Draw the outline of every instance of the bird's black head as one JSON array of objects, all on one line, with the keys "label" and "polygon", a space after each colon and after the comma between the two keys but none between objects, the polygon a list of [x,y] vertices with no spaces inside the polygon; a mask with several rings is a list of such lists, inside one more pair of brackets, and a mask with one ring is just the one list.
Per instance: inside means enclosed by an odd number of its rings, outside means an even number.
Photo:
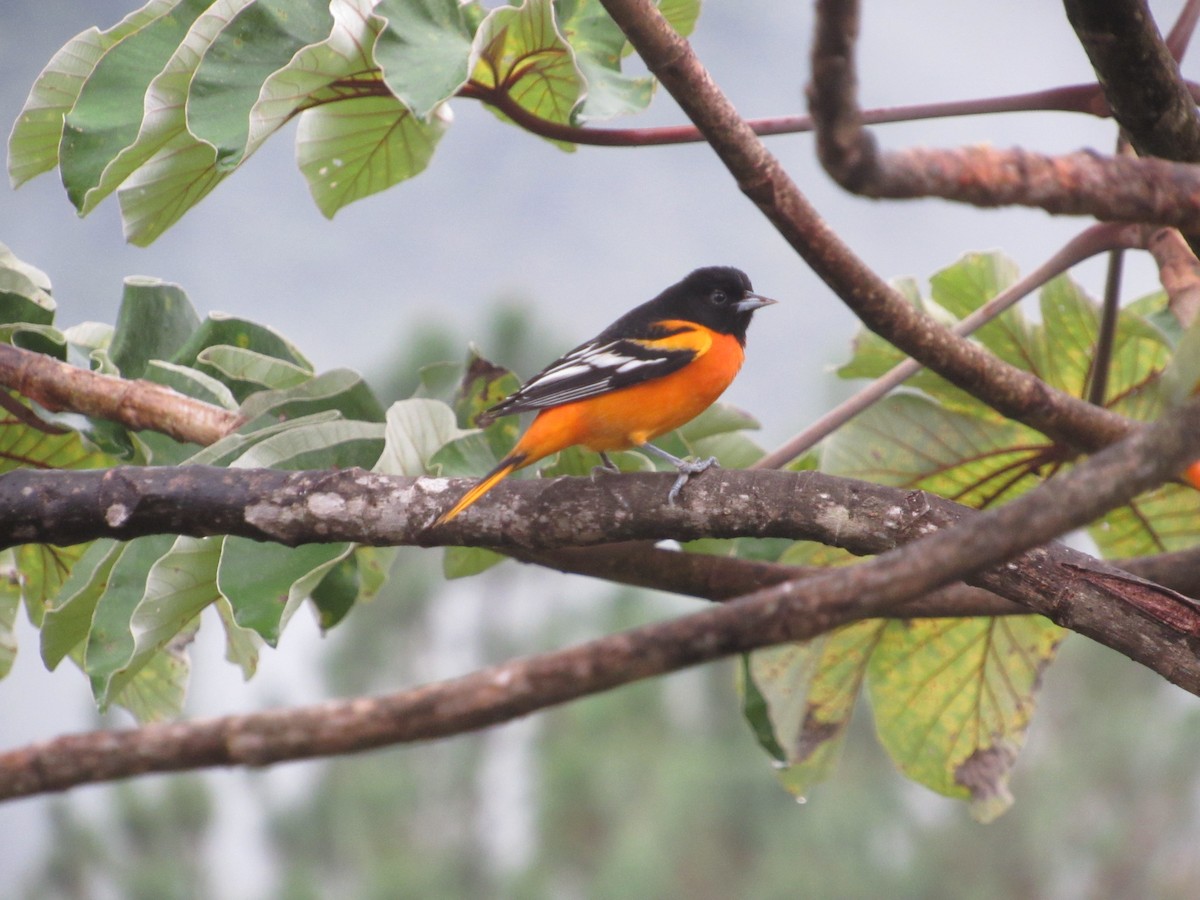
[{"label": "bird's black head", "polygon": [[755,310],[778,301],[755,294],[748,276],[735,267],[714,266],[694,270],[681,281],[665,290],[653,302],[662,306],[664,318],[678,318],[694,321],[718,332],[733,335],[744,345],[748,326]]}]

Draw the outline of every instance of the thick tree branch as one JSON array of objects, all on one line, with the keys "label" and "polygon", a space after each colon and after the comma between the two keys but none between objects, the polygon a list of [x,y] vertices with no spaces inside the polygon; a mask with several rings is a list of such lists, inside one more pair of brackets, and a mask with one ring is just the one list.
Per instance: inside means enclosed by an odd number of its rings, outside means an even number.
[{"label": "thick tree branch", "polygon": [[1104,89],[1112,114],[1140,155],[1184,162],[1200,162],[1200,120],[1195,101],[1182,78],[1177,61],[1160,34],[1147,4],[1141,0],[1064,0],[1066,13]]},{"label": "thick tree branch", "polygon": [[[870,529],[852,519],[859,503],[832,506],[825,491],[786,498],[788,508],[805,498],[821,509],[817,521],[834,540],[861,553],[884,542],[914,542],[863,563],[776,585],[701,612],[387,697],[336,702],[310,708],[116,732],[69,736],[0,755],[0,796],[13,797],[138,774],[215,765],[257,765],[434,738],[482,727],[615,686],[763,646],[804,639],[857,618],[875,616],[963,577],[1117,647],[1190,691],[1200,694],[1200,611],[1196,603],[1059,546],[1036,547],[1062,530],[1089,521],[1104,510],[1161,481],[1183,462],[1200,432],[1200,401],[999,509],[976,515],[924,494],[893,492],[894,501]],[[537,504],[515,500],[505,511],[486,499],[442,531],[486,531],[489,518],[511,524],[533,511],[538,527],[572,530],[562,487],[596,488],[586,479],[564,479],[543,485],[509,484],[507,493],[560,494],[556,515],[536,516]],[[361,504],[367,473],[336,473],[328,479],[349,478],[356,488],[343,506],[330,491],[334,480],[317,483],[318,492],[294,499],[311,511],[324,510],[337,519],[352,508],[356,519],[372,509]],[[873,487],[815,475],[766,472],[725,474],[721,482],[784,480],[855,492]],[[717,491],[704,518],[748,508],[753,519],[767,498]],[[706,476],[690,486],[681,508],[656,507],[668,518],[686,526],[702,499],[698,485],[717,481]],[[603,491],[616,497],[644,483],[663,489],[669,476],[605,478]],[[613,526],[628,520],[627,507],[608,507]],[[420,503],[412,480],[398,480],[408,499]],[[582,522],[583,537],[597,522]]]},{"label": "thick tree branch", "polygon": [[675,33],[649,0],[601,0],[651,70],[704,135],[744,191],[798,253],[867,326],[925,366],[1005,414],[1061,442],[1088,450],[1109,444],[1128,433],[1129,424],[1120,417],[1052,389],[1038,379],[1001,362],[974,343],[955,336],[932,319],[918,311],[865,265],[823,220],[713,82],[685,40]]}]

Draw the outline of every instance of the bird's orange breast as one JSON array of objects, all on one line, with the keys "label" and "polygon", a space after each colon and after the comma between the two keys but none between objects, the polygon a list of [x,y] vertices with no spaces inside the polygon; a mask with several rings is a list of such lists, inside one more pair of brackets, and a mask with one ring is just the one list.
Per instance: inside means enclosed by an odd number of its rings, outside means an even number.
[{"label": "bird's orange breast", "polygon": [[595,451],[621,450],[640,445],[688,422],[709,407],[727,388],[740,369],[744,359],[744,349],[734,336],[717,333],[686,323],[690,329],[661,342],[664,346],[670,341],[673,348],[685,347],[699,351],[697,357],[686,366],[670,374],[638,384],[542,411],[522,437],[514,453],[529,454],[523,465],[573,445],[581,445]]}]

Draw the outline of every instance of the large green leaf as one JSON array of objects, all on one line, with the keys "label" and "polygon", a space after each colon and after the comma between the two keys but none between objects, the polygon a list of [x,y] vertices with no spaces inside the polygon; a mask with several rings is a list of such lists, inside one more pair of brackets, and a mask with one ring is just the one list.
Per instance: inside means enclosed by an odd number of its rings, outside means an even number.
[{"label": "large green leaf", "polygon": [[344,206],[412,177],[424,170],[449,122],[448,115],[434,115],[427,121],[421,120],[398,100],[390,96],[355,98],[306,110],[301,117],[297,133],[297,161],[318,207],[325,216],[331,217]]},{"label": "large green leaf", "polygon": [[178,364],[194,366],[200,354],[207,348],[224,345],[235,347],[288,362],[311,373],[313,369],[312,365],[292,343],[271,328],[245,319],[221,313],[211,313],[191,335],[187,341],[169,361]]},{"label": "large green leaf", "polygon": [[387,411],[385,448],[375,467],[376,471],[387,474],[416,476],[428,474],[431,457],[444,445],[467,433],[457,427],[454,411],[441,401],[417,398],[394,403]]},{"label": "large green leaf", "polygon": [[86,77],[75,103],[66,116],[59,153],[61,175],[69,197],[80,212],[86,212],[96,201],[86,195],[99,184],[106,168],[118,154],[137,139],[144,115],[143,100],[152,80],[165,66],[196,19],[211,4],[211,0],[183,0],[168,11],[128,34],[106,50]]},{"label": "large green leaf", "polygon": [[1046,441],[1039,433],[1010,420],[978,417],[947,409],[925,396],[900,393],[880,401],[830,438],[822,456],[822,470],[833,474],[902,487],[926,489],[977,508],[1035,486],[1040,480],[1032,469],[1046,451]]},{"label": "large green leaf", "polygon": [[84,655],[84,669],[91,679],[94,693],[101,706],[107,706],[111,698],[109,688],[113,674],[122,667],[130,664],[136,653],[136,641],[130,621],[147,590],[147,580],[154,565],[172,546],[176,539],[170,535],[155,535],[135,539],[123,545],[120,554],[107,577],[107,582],[94,607]]},{"label": "large green leaf", "polygon": [[293,548],[230,537],[223,542],[217,580],[219,591],[229,600],[237,626],[254,631],[271,646],[275,646],[285,625],[302,601],[308,597],[330,570],[352,552],[351,544],[308,544]]},{"label": "large green leaf", "polygon": [[190,673],[190,663],[186,648],[199,626],[198,620],[194,619],[184,627],[166,647],[151,656],[119,693],[110,699],[111,703],[127,709],[142,724],[177,718],[182,711]]},{"label": "large green leaf", "polygon": [[290,388],[262,391],[247,398],[239,410],[248,422],[245,430],[253,430],[278,421],[295,420],[325,411],[337,411],[343,418],[373,422],[384,421],[384,411],[370,388],[359,374],[347,369],[334,369]]},{"label": "large green leaf", "polygon": [[385,430],[383,424],[341,420],[336,420],[287,428],[254,444],[243,452],[231,465],[235,467],[256,468],[311,469],[359,467],[369,469],[375,465],[383,451]]},{"label": "large green leaf", "polygon": [[263,353],[228,345],[218,345],[205,348],[197,357],[195,365],[198,370],[214,377],[227,386],[235,398],[243,401],[258,391],[294,388],[311,380],[313,374],[308,369]]},{"label": "large green leaf", "polygon": [[46,666],[52,669],[69,653],[84,643],[90,632],[92,617],[100,597],[107,588],[109,575],[124,550],[122,544],[106,539],[93,542],[71,568],[69,575],[51,600],[43,602],[44,614],[41,618],[41,653]]},{"label": "large green leaf", "polygon": [[42,627],[45,613],[56,605],[57,598],[63,585],[71,573],[75,564],[92,545],[84,544],[63,547],[41,544],[25,544],[14,548],[16,565],[21,575],[21,593],[29,620],[38,628]]},{"label": "large green leaf", "polygon": [[394,95],[419,118],[425,119],[443,102],[453,96],[468,78],[471,47],[471,35],[458,0],[381,0],[374,11],[387,22],[376,43],[374,53],[386,84]]},{"label": "large green leaf", "polygon": [[249,680],[256,672],[262,640],[254,630],[241,627],[236,621],[232,606],[226,598],[222,596],[217,599],[216,607],[226,638],[226,660],[241,667],[244,679]]},{"label": "large green leaf", "polygon": [[200,324],[200,319],[181,286],[153,278],[131,277],[125,279],[123,296],[109,353],[124,378],[142,378],[151,360],[169,360],[181,349]]},{"label": "large green leaf", "polygon": [[[152,657],[178,638],[203,609],[217,599],[216,577],[222,538],[167,537],[145,550],[137,561],[139,578],[131,580],[130,589],[123,592],[113,583],[96,610],[86,658],[86,670],[92,680],[98,701],[103,705],[122,693]],[[127,553],[113,574],[112,583],[121,568],[134,562]]]},{"label": "large green leaf", "polygon": [[255,0],[216,0],[196,19],[159,73],[149,82],[143,102],[145,112],[136,139],[122,150],[105,166],[96,185],[86,191],[80,211],[86,214],[102,199],[123,184],[119,195],[127,239],[140,245],[148,244],[214,187],[226,174],[216,169],[217,154],[215,148],[187,131],[186,106],[190,84],[206,50],[237,13]]},{"label": "large green leaf", "polygon": [[[116,459],[87,445],[78,433],[52,434],[26,424],[5,410],[0,410],[0,474],[16,468],[31,467],[41,469],[87,469],[106,468],[116,464]],[[13,395],[16,402],[25,401]]]},{"label": "large green leaf", "polygon": [[10,136],[8,165],[11,182],[16,187],[57,164],[65,117],[77,100],[87,78],[107,51],[126,37],[149,25],[178,5],[178,0],[153,0],[144,7],[130,14],[105,32],[93,27],[76,36],[57,52],[37,78]]},{"label": "large green leaf", "polygon": [[[269,80],[297,58],[300,51],[329,37],[334,25],[329,3],[306,0],[257,0],[235,11],[206,48],[189,84],[186,108],[187,127],[197,138],[214,146],[217,152],[216,166],[230,169],[244,158],[250,137],[251,113],[262,95],[271,93]],[[343,68],[340,73],[332,73],[318,82],[321,87],[347,71]],[[284,122],[292,110],[270,117]],[[360,28],[357,36],[360,44],[365,32]],[[337,7],[347,9],[351,4],[338,2]],[[353,48],[355,42],[351,36],[346,43]],[[289,88],[296,88],[295,82],[289,79]],[[246,53],[248,45],[254,48],[253,53]],[[361,27],[362,16],[354,16]],[[302,96],[293,98],[298,106]]]}]

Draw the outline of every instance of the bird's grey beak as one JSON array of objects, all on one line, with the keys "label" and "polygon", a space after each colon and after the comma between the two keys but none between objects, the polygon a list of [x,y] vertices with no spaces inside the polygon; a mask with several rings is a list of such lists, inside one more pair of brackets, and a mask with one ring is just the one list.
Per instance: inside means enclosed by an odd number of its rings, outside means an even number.
[{"label": "bird's grey beak", "polygon": [[739,312],[751,312],[762,307],[774,304],[779,301],[752,293],[746,293],[743,299],[735,305],[735,309]]}]

